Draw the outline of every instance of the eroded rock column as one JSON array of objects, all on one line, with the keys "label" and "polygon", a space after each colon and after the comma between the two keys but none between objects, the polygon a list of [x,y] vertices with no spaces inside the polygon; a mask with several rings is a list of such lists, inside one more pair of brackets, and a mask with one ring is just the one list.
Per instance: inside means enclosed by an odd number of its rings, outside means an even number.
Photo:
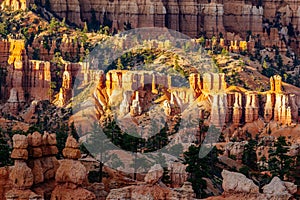
[{"label": "eroded rock column", "polygon": [[80,200],[94,200],[96,199],[95,195],[91,192],[87,190],[82,187],[83,183],[87,180],[87,171],[85,167],[78,160],[81,156],[78,143],[71,135],[67,139],[65,148],[63,152],[65,159],[61,161],[61,163],[57,171],[55,178],[57,185],[53,191],[51,196],[51,200],[63,200],[67,199]]},{"label": "eroded rock column", "polygon": [[9,200],[23,200],[42,199],[42,198],[30,190],[34,182],[34,177],[31,169],[27,166],[26,161],[28,158],[28,150],[27,152],[28,142],[26,135],[22,135],[17,134],[13,136],[13,145],[14,149],[11,155],[11,157],[16,160],[15,161],[14,166],[9,176],[11,181],[13,185],[13,189],[7,192],[6,195],[6,199]]}]

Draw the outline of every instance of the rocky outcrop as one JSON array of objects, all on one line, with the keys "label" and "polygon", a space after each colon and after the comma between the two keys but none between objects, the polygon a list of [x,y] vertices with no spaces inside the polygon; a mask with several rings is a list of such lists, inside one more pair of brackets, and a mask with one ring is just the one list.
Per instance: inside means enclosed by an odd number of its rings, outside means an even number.
[{"label": "rocky outcrop", "polygon": [[7,99],[7,109],[11,109],[14,114],[18,113],[20,107],[23,106],[26,101],[35,99],[38,100],[42,100],[49,99],[49,92],[51,79],[50,64],[49,62],[29,60],[26,52],[25,45],[25,40],[19,39],[11,39],[5,40],[0,41],[0,45],[4,45],[4,47],[10,47],[8,48],[4,48],[7,52],[4,53],[4,58],[7,58],[6,63],[3,59],[3,64],[7,69],[6,82],[7,84],[3,93],[4,95],[0,97],[5,100]]},{"label": "rocky outcrop", "polygon": [[244,142],[230,142],[225,145],[224,151],[224,155],[231,157],[230,156],[230,155],[235,156],[237,160],[241,161],[242,160],[242,156],[244,151],[245,145],[249,143],[246,141],[242,141]]},{"label": "rocky outcrop", "polygon": [[91,192],[87,190],[82,187],[83,183],[87,180],[87,172],[85,167],[78,160],[81,156],[80,152],[78,148],[79,146],[76,140],[70,135],[67,139],[65,149],[63,150],[63,154],[66,159],[62,160],[60,165],[55,176],[55,179],[58,184],[53,191],[51,197],[52,200],[62,199],[91,200],[95,200],[96,196]]},{"label": "rocky outcrop", "polygon": [[11,171],[11,167],[1,167],[0,170],[0,199],[5,199],[5,195],[8,191],[12,189],[12,183],[9,177],[9,175]]},{"label": "rocky outcrop", "polygon": [[[79,69],[83,67],[84,63],[76,63],[64,62],[65,69],[63,75],[58,75],[55,73],[56,65],[49,62],[53,57],[55,55],[45,55],[42,60],[30,60],[27,54],[35,54],[30,46],[27,53],[25,47],[25,40],[9,38],[8,40],[0,40],[0,46],[1,48],[0,53],[1,57],[0,61],[1,65],[6,67],[7,70],[5,84],[1,84],[1,98],[6,104],[2,111],[11,113],[17,115],[24,106],[26,102],[45,100],[53,100],[54,92],[53,79],[58,84],[54,87],[60,87],[60,92],[56,95],[57,97],[55,102],[58,106],[62,106],[66,104],[72,96],[72,82],[73,78]],[[73,39],[69,39],[67,36],[63,36],[61,47],[62,51],[70,53],[70,55],[82,56],[84,52],[83,48],[79,46],[73,45]],[[33,43],[34,48],[41,51],[45,48],[43,44],[37,47],[35,43]],[[70,47],[77,52],[68,51]],[[52,46],[56,49],[56,44]]]},{"label": "rocky outcrop", "polygon": [[23,0],[15,0],[11,1],[5,0],[6,1],[2,1],[1,5],[1,9],[5,9],[20,10],[24,10],[29,7],[29,1]]},{"label": "rocky outcrop", "polygon": [[258,186],[253,183],[253,181],[247,178],[243,175],[239,173],[234,172],[230,172],[224,169],[222,173],[223,181],[222,186],[224,190],[223,197],[216,197],[208,198],[212,200],[215,199],[231,199],[235,198],[244,199],[258,199],[269,199],[267,200],[276,199],[281,199],[285,200],[292,199],[293,195],[297,192],[297,186],[291,182],[287,182],[281,181],[278,177],[274,177],[271,182],[263,187],[263,193],[260,193]]},{"label": "rocky outcrop", "polygon": [[59,107],[62,107],[66,105],[71,98],[72,96],[72,75],[66,68],[63,74],[62,83],[62,87],[61,87],[56,99],[55,99],[53,103]]},{"label": "rocky outcrop", "polygon": [[285,94],[282,90],[282,81],[280,76],[276,75],[276,76],[270,78],[270,84],[271,88],[269,92],[267,93],[267,97],[265,105],[264,114],[265,120],[268,121],[273,118],[276,121],[281,122],[279,123],[284,124],[291,125],[294,116],[297,121],[297,116],[298,105],[295,104],[295,96],[292,94]]},{"label": "rocky outcrop", "polygon": [[32,199],[33,197],[37,197],[37,194],[30,190],[34,182],[34,177],[31,169],[27,166],[26,161],[28,158],[28,153],[27,149],[28,145],[28,141],[26,136],[17,134],[13,136],[13,143],[14,149],[11,155],[11,157],[16,160],[15,161],[13,168],[9,175],[9,177],[12,183],[12,190],[8,191],[5,195],[6,199],[19,199],[17,200]]},{"label": "rocky outcrop", "polygon": [[223,181],[222,186],[224,190],[225,193],[259,193],[259,187],[253,183],[253,181],[248,179],[245,175],[239,173],[227,171],[228,170],[223,170],[222,173]]},{"label": "rocky outcrop", "polygon": [[28,48],[28,53],[29,59],[38,59],[44,61],[51,61],[57,54],[55,53],[58,49],[60,53],[61,51],[61,56],[67,60],[71,60],[73,61],[82,59],[84,55],[85,51],[83,45],[78,38],[64,34],[61,39],[58,43],[56,39],[51,40],[46,40],[42,38],[36,38]]},{"label": "rocky outcrop", "polygon": [[[291,24],[294,28],[295,32],[300,31],[300,21],[299,2],[293,1],[285,1],[285,3],[280,3],[280,1],[258,1],[254,0],[250,1],[206,1],[202,0],[198,1],[191,0],[182,2],[173,1],[169,0],[165,1],[151,1],[147,0],[139,1],[114,1],[102,0],[95,2],[84,0],[63,2],[64,1],[49,0],[49,2],[39,0],[38,5],[44,7],[55,14],[62,19],[65,18],[67,22],[83,26],[83,22],[93,23],[97,23],[110,26],[112,30],[124,30],[124,23],[129,22],[133,28],[146,27],[165,27],[182,32],[192,37],[196,37],[201,33],[206,32],[208,37],[222,33],[224,37],[233,41],[236,34],[245,39],[250,30],[253,36],[260,35],[263,45],[269,47],[275,45],[282,49],[286,48],[284,43],[281,39],[284,37],[288,38],[287,31],[287,27]],[[14,10],[23,9],[34,3],[32,0],[26,1],[21,1],[17,0],[11,1],[5,0],[2,4],[2,9],[6,6],[10,7]],[[297,38],[292,45],[297,47]]]},{"label": "rocky outcrop", "polygon": [[[269,91],[263,92],[251,91],[233,86],[227,86],[224,74],[212,73],[205,73],[201,76],[194,73],[191,74],[189,80],[190,88],[179,88],[173,85],[169,76],[156,72],[142,71],[112,70],[107,73],[105,79],[103,71],[98,73],[98,79],[95,79],[96,86],[92,97],[95,101],[97,117],[99,120],[103,116],[108,108],[113,108],[121,118],[125,117],[129,114],[133,117],[138,117],[148,112],[153,104],[161,106],[165,116],[173,116],[180,113],[187,112],[187,107],[191,105],[206,105],[197,111],[199,118],[204,119],[204,112],[210,112],[210,123],[221,130],[229,124],[232,124],[232,132],[236,132],[237,128],[246,124],[250,125],[259,121],[259,120],[267,122],[274,121],[281,125],[289,126],[298,120],[298,108],[300,104],[298,96],[284,91],[282,84],[281,78],[278,76],[271,77],[270,82],[271,86]],[[83,79],[81,84],[85,84],[88,79]],[[85,71],[79,73],[85,74]],[[157,96],[160,92],[160,97]]]},{"label": "rocky outcrop", "polygon": [[[3,187],[3,191],[0,189],[0,196],[5,194],[7,200],[15,199],[30,200],[37,199],[41,200],[48,196],[54,188],[54,177],[59,164],[55,156],[58,151],[56,145],[56,138],[55,134],[50,134],[45,132],[43,136],[39,132],[35,132],[26,136],[17,134],[13,136],[13,144],[14,148],[11,157],[15,159],[15,163],[11,170],[6,170],[6,175],[3,180],[5,180],[5,177],[9,176],[10,180],[6,180],[6,186]],[[11,190],[7,191],[7,188],[11,188]]]},{"label": "rocky outcrop", "polygon": [[163,175],[163,171],[164,172],[162,167],[158,164],[157,164],[153,166],[152,166],[148,173],[146,175],[144,179],[144,181],[148,184],[154,184],[159,182]]},{"label": "rocky outcrop", "polygon": [[152,166],[146,175],[144,179],[144,183],[138,185],[130,186],[125,187],[111,190],[106,199],[112,200],[123,199],[158,199],[172,200],[170,199],[188,200],[193,199],[195,195],[190,182],[184,182],[181,187],[177,187],[173,189],[166,187],[161,181],[163,174],[163,168],[158,164]]},{"label": "rocky outcrop", "polygon": [[173,162],[169,168],[171,183],[172,181],[171,186],[173,188],[179,188],[183,183],[187,181],[188,177],[188,175],[186,171],[186,168],[187,166],[179,162]]},{"label": "rocky outcrop", "polygon": [[266,194],[267,198],[270,199],[274,198],[279,199],[287,199],[285,200],[291,199],[292,195],[293,194],[297,192],[297,186],[294,184],[290,182],[286,182],[282,181],[277,177],[274,177],[271,182],[267,185],[263,187],[263,193]]},{"label": "rocky outcrop", "polygon": [[110,192],[106,199],[108,200],[129,199],[137,199],[141,200],[148,199],[158,200],[162,199],[169,200],[175,199],[182,200],[189,200],[194,199],[195,195],[190,182],[185,182],[181,188],[176,188],[173,190],[163,185],[156,184],[154,185],[148,185],[130,186],[118,189],[114,189],[110,191]]}]

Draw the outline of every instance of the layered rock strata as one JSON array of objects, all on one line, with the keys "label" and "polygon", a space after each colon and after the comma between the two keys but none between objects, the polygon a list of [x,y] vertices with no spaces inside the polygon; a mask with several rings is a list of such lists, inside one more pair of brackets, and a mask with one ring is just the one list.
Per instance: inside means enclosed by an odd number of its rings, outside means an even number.
[{"label": "layered rock strata", "polygon": [[[294,94],[284,92],[282,85],[282,81],[280,76],[275,76],[270,78],[270,90],[265,92],[247,91],[240,91],[234,90],[227,86],[224,74],[205,73],[201,78],[199,74],[191,74],[189,80],[190,88],[180,89],[173,86],[169,76],[155,73],[141,71],[111,70],[106,75],[106,80],[105,84],[102,77],[101,82],[101,93],[97,93],[96,97],[103,112],[109,105],[117,106],[120,111],[120,115],[124,116],[130,113],[133,116],[138,116],[147,111],[148,106],[152,101],[156,94],[156,87],[159,85],[165,85],[164,96],[155,102],[160,102],[166,115],[169,116],[182,112],[186,107],[194,102],[207,101],[211,104],[210,115],[210,123],[215,125],[218,128],[223,128],[225,124],[232,123],[235,127],[256,121],[260,118],[267,122],[273,120],[283,125],[290,125],[298,120],[299,97]],[[203,112],[199,111],[200,118],[203,117]],[[259,110],[265,111],[259,113]]]}]

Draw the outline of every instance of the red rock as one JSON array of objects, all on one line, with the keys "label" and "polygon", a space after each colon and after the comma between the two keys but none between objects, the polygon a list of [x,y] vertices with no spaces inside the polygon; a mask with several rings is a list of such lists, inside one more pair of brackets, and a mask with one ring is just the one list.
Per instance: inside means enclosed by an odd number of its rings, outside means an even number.
[{"label": "red rock", "polygon": [[53,191],[51,196],[51,200],[71,200],[69,199],[76,200],[95,200],[96,198],[96,196],[91,192],[87,190],[82,188],[72,189],[67,188],[63,185],[58,185]]},{"label": "red rock", "polygon": [[53,179],[55,176],[57,170],[59,166],[59,163],[55,157],[42,157],[44,158],[40,158],[41,164],[43,169],[44,179],[46,180]]},{"label": "red rock", "polygon": [[154,184],[158,182],[159,182],[163,175],[163,169],[159,164],[155,164],[157,165],[152,166],[148,173],[146,174],[145,179],[144,179],[146,183],[150,184]]},{"label": "red rock", "polygon": [[42,135],[38,132],[34,132],[31,136],[31,146],[36,147],[38,147],[42,145]]},{"label": "red rock", "polygon": [[79,149],[68,148],[64,148],[63,151],[63,155],[65,158],[72,159],[77,159],[81,158],[81,153]]},{"label": "red rock", "polygon": [[10,178],[9,180],[9,176],[11,169],[10,167],[1,167],[0,170],[0,199],[5,199],[5,193],[10,190],[12,189],[12,184]]},{"label": "red rock", "polygon": [[78,143],[74,137],[72,136],[68,136],[65,147],[70,148],[74,148],[75,149],[79,147]]},{"label": "red rock", "polygon": [[13,139],[13,147],[16,149],[25,149],[29,146],[28,145],[27,137],[24,135],[15,134],[12,139]]},{"label": "red rock", "polygon": [[27,149],[13,149],[11,156],[11,158],[16,159],[27,160],[28,158],[28,153]]},{"label": "red rock", "polygon": [[56,134],[53,133],[49,135],[48,140],[48,144],[51,145],[57,145]]},{"label": "red rock", "polygon": [[48,132],[44,132],[43,139],[43,144],[46,145],[56,145],[57,143],[56,138],[56,134],[49,134]]},{"label": "red rock", "polygon": [[33,148],[29,149],[29,156],[33,157],[34,158],[39,158],[43,156],[42,148],[38,147]]},{"label": "red rock", "polygon": [[32,171],[34,178],[34,184],[42,183],[44,181],[44,177],[43,170],[41,163],[39,159],[34,159],[36,160],[32,160],[28,162],[28,166],[32,169]]},{"label": "red rock", "polygon": [[14,188],[17,189],[26,190],[24,189],[29,189],[33,184],[34,179],[33,174],[31,170],[24,161],[15,160],[15,164],[9,176]]},{"label": "red rock", "polygon": [[47,156],[56,155],[58,152],[58,148],[55,146],[43,146],[42,148],[43,156]]},{"label": "red rock", "polygon": [[59,168],[58,168],[55,176],[55,180],[59,183],[66,183],[70,182],[75,184],[78,185],[82,185],[85,180],[86,180],[87,174],[86,168],[79,162],[81,161],[73,160],[66,159],[61,161]]},{"label": "red rock", "polygon": [[28,189],[24,190],[13,189],[13,190],[8,191],[6,195],[6,199],[8,200],[10,199],[14,199],[18,198],[16,199],[21,200],[36,199],[37,198],[33,198],[39,196],[33,192],[32,191]]}]

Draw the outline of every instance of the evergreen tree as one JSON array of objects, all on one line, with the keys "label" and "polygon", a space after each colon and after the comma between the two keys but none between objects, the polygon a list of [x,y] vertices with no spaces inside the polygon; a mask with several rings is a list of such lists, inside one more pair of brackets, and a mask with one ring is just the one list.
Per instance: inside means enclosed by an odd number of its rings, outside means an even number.
[{"label": "evergreen tree", "polygon": [[242,157],[242,163],[254,170],[257,170],[257,159],[256,150],[257,142],[255,140],[251,139],[247,142],[249,143],[245,145]]},{"label": "evergreen tree", "polygon": [[187,152],[184,152],[184,156],[185,162],[188,166],[187,166],[186,170],[189,174],[189,176],[188,180],[192,183],[193,189],[196,194],[197,199],[198,198],[203,198],[207,196],[205,192],[203,191],[205,190],[207,186],[206,181],[201,178],[205,177],[210,178],[212,179],[215,174],[220,173],[218,168],[217,170],[216,165],[218,161],[218,152],[215,146],[207,156],[203,158],[199,158],[199,154],[200,148],[201,146],[197,147],[193,145],[192,144]]},{"label": "evergreen tree", "polygon": [[289,177],[290,173],[294,168],[294,160],[292,156],[287,155],[288,151],[288,145],[286,141],[286,138],[280,135],[274,145],[274,149],[270,151],[268,163],[269,169],[269,170],[274,178],[274,176],[279,176],[280,179],[284,180],[285,176]]},{"label": "evergreen tree", "polygon": [[6,85],[6,83],[7,69],[4,67],[0,67],[0,96],[2,96],[2,87]]},{"label": "evergreen tree", "polygon": [[62,123],[61,123],[55,133],[56,133],[56,137],[57,143],[58,153],[56,157],[59,159],[63,158],[63,156],[62,152],[65,147],[65,144],[68,136],[69,128],[66,124]]},{"label": "evergreen tree", "polygon": [[10,137],[9,136],[9,135],[4,132],[0,129],[0,160],[0,167],[6,166],[11,164],[13,163],[10,157],[11,150],[12,150],[8,143]]},{"label": "evergreen tree", "polygon": [[108,155],[108,151],[112,149],[112,145],[109,144],[110,140],[102,130],[102,129],[99,124],[97,122],[93,124],[92,131],[88,133],[88,138],[87,138],[85,143],[84,144],[85,146],[88,150],[99,162],[99,169],[98,174],[99,176],[97,181],[102,182],[103,174],[103,169],[104,163],[108,161],[109,159]]}]

